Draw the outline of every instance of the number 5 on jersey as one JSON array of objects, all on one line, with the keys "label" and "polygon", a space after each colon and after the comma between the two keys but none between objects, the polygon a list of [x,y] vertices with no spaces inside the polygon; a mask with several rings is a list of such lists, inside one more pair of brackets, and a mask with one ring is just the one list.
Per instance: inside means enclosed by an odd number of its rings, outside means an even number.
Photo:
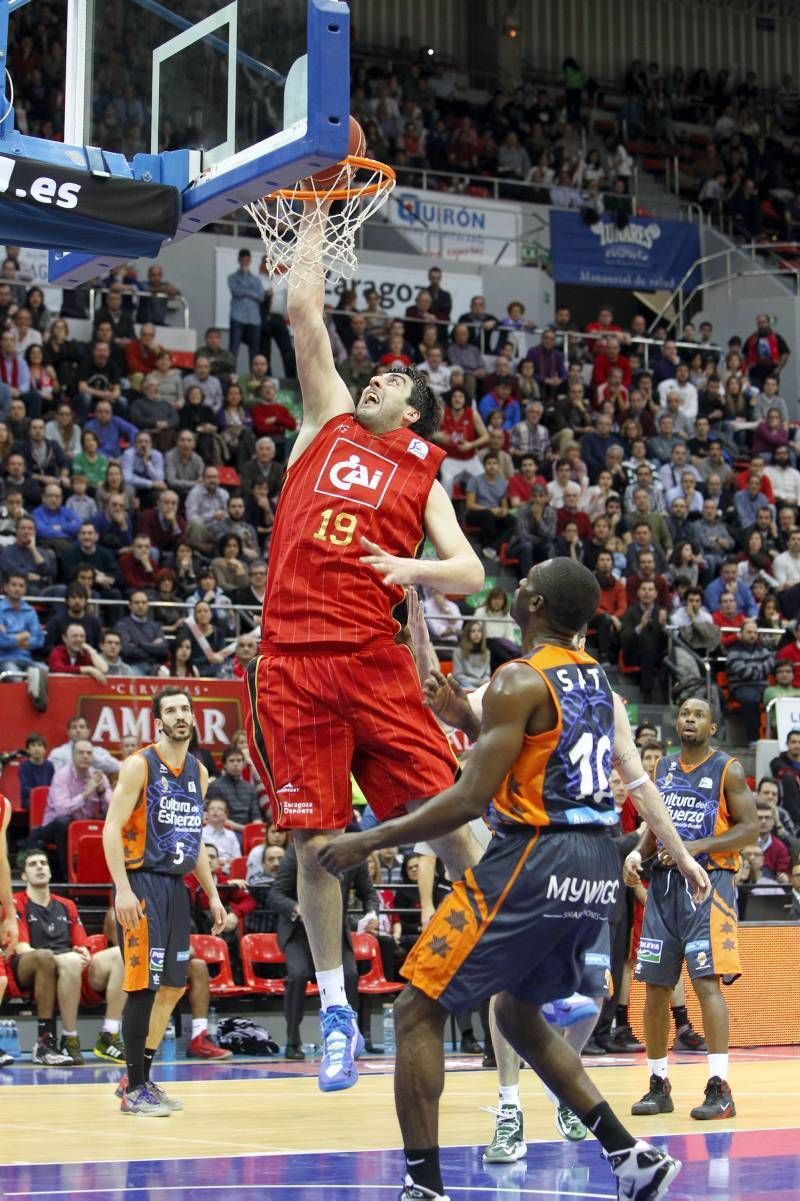
[{"label": "number 5 on jersey", "polygon": [[328,541],[335,545],[344,547],[350,545],[353,539],[357,524],[357,516],[344,512],[337,514],[332,523],[333,509],[327,509],[322,512],[322,519],[319,527],[312,537],[321,541]]}]

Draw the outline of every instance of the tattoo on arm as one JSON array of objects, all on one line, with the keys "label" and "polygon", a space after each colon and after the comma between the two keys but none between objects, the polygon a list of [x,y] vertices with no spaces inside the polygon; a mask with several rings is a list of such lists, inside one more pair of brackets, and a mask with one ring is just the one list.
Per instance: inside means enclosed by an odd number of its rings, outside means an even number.
[{"label": "tattoo on arm", "polygon": [[619,768],[639,757],[640,753],[638,749],[634,745],[619,753],[614,752],[613,759],[615,766]]}]

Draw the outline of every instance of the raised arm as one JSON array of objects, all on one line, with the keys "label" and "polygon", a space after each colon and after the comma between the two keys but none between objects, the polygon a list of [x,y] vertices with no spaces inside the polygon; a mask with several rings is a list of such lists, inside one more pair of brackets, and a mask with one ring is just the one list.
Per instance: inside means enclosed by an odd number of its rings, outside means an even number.
[{"label": "raised arm", "polygon": [[420,584],[448,593],[468,595],[479,590],[484,583],[484,569],[459,525],[451,502],[444,489],[438,481],[434,481],[427,502],[424,518],[425,530],[437,553],[439,559],[433,560],[405,558],[390,555],[374,543],[362,537],[362,544],[367,552],[360,561],[369,565],[382,576],[387,584],[399,584],[406,587]]},{"label": "raised arm", "polygon": [[638,812],[671,856],[677,868],[686,879],[692,889],[693,900],[697,903],[704,901],[710,893],[710,884],[706,873],[695,861],[679,837],[656,785],[644,770],[639,751],[634,742],[629,720],[622,700],[615,693],[614,698],[615,728],[613,762],[631,797]]},{"label": "raised arm", "polygon": [[302,395],[303,421],[289,459],[290,466],[308,446],[319,429],[334,416],[354,413],[354,403],[346,385],[336,369],[329,336],[324,319],[324,288],[325,276],[322,264],[322,244],[327,214],[315,205],[306,203],[298,234],[298,241],[303,242],[303,268],[292,275],[288,285],[288,314],[293,334],[298,375]]}]

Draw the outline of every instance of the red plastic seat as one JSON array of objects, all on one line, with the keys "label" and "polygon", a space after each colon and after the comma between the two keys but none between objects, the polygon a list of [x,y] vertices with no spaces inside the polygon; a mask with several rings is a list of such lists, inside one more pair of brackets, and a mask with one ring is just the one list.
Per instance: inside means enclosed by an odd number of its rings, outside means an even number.
[{"label": "red plastic seat", "polygon": [[[285,958],[278,944],[277,935],[269,933],[253,933],[242,936],[240,945],[245,983],[253,991],[270,995],[282,995],[285,989],[284,975],[265,977],[257,975],[254,969],[256,965],[265,965],[274,968],[285,969]],[[308,982],[306,986],[306,996],[319,996],[319,990],[315,983]]]},{"label": "red plastic seat", "polygon": [[74,862],[70,859],[68,870],[69,882],[75,884],[108,886],[95,889],[81,889],[76,898],[81,901],[91,900],[95,902],[99,901],[106,906],[110,904],[112,880],[105,856],[101,834],[87,833],[81,838],[77,845],[77,854]]},{"label": "red plastic seat", "polygon": [[240,943],[244,978],[247,988],[253,992],[276,996],[283,995],[285,984],[283,976],[264,977],[256,975],[254,968],[256,964],[267,965],[273,968],[285,968],[285,958],[278,945],[277,935],[268,933],[251,933],[243,936]]},{"label": "red plastic seat", "polygon": [[29,816],[29,830],[42,826],[49,793],[49,786],[37,786],[32,788],[30,793]]},{"label": "red plastic seat", "polygon": [[370,970],[359,977],[358,990],[360,994],[375,995],[393,995],[403,990],[405,984],[398,982],[390,982],[384,976],[378,940],[369,933],[352,933],[351,938],[353,952],[356,962],[370,962]]},{"label": "red plastic seat", "polygon": [[107,882],[111,879],[105,864],[101,876],[79,879],[77,872],[77,865],[80,845],[83,839],[88,836],[102,838],[103,822],[95,820],[78,819],[70,823],[67,834],[68,878],[69,883],[82,883]]},{"label": "red plastic seat", "polygon": [[246,857],[254,847],[261,844],[265,841],[267,826],[265,822],[253,822],[246,824],[242,833],[242,851]]},{"label": "red plastic seat", "polygon": [[236,984],[233,978],[228,947],[224,939],[209,934],[191,934],[190,939],[191,946],[197,957],[203,959],[208,966],[217,965],[217,973],[212,973],[209,969],[209,989],[211,994],[217,996],[245,996],[251,991],[249,987]]},{"label": "red plastic seat", "polygon": [[229,872],[229,876],[234,879],[244,879],[246,875],[247,856],[240,856],[231,860]]}]

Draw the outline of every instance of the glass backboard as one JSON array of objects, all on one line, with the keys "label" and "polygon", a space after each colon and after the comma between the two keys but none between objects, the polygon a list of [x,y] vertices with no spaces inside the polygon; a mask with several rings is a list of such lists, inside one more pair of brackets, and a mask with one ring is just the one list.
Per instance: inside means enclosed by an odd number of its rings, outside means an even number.
[{"label": "glass backboard", "polygon": [[298,137],[305,131],[300,124],[307,115],[305,80],[301,65],[292,69],[307,52],[307,0],[69,0],[70,36],[77,42],[76,71],[68,74],[66,113],[68,129],[66,140],[122,152],[129,160],[137,153],[189,148],[203,151],[202,170],[217,167],[231,156],[284,131],[285,125],[295,126]]}]

